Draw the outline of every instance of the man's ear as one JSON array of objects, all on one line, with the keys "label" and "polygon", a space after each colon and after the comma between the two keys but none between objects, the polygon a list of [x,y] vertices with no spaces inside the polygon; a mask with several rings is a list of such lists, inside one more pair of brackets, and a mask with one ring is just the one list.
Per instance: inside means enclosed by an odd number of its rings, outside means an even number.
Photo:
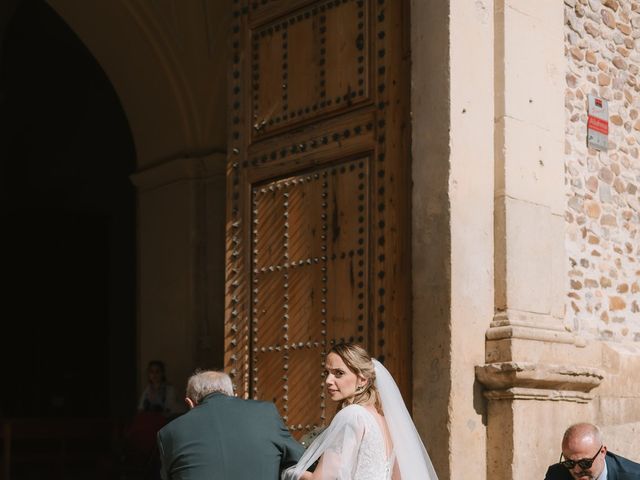
[{"label": "man's ear", "polygon": [[194,401],[188,397],[186,397],[185,400],[186,405],[190,408],[188,409],[193,409],[196,405]]}]

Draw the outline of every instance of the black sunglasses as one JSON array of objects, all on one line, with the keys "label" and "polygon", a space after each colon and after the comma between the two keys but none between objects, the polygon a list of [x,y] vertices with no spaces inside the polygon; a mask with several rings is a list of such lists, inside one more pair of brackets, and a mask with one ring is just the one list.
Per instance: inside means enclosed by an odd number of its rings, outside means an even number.
[{"label": "black sunglasses", "polygon": [[[574,468],[577,464],[581,468],[585,470],[591,468],[592,464],[600,453],[602,449],[603,445],[602,444],[596,453],[590,460],[586,458],[578,460],[570,460],[560,461],[562,466],[570,470]],[[561,452],[560,460],[562,459],[563,455]]]}]

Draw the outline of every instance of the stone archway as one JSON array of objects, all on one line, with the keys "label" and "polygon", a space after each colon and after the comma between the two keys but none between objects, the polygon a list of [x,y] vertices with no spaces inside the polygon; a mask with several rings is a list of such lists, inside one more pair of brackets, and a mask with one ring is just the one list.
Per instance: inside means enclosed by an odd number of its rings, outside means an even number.
[{"label": "stone archway", "polygon": [[[0,222],[3,226],[0,248],[4,285],[2,307],[7,341],[0,362],[5,383],[12,386],[0,400],[0,417],[123,416],[131,405],[135,380],[131,367],[134,356],[135,251],[134,246],[134,191],[127,177],[134,171],[135,151],[126,117],[112,86],[93,57],[59,16],[42,0],[24,0],[1,12],[0,106]],[[120,388],[110,389],[114,382]]]},{"label": "stone archway", "polygon": [[[63,17],[98,60],[117,91],[131,126],[137,153],[137,172],[132,179],[138,190],[137,230],[138,238],[138,363],[143,366],[150,358],[163,358],[167,363],[169,376],[180,392],[187,376],[195,367],[220,367],[222,363],[222,342],[224,259],[223,237],[225,192],[224,169],[226,142],[226,78],[228,2],[189,2],[178,7],[171,2],[135,2],[100,0],[88,3],[69,0],[49,0],[49,4]],[[141,373],[140,384],[145,381]]]}]

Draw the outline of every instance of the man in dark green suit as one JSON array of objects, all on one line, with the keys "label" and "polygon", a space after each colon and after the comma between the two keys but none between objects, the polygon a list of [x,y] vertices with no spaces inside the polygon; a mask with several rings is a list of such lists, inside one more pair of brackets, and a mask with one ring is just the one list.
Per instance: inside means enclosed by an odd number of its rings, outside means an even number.
[{"label": "man in dark green suit", "polygon": [[296,463],[303,452],[303,447],[292,438],[273,403],[240,399],[233,396],[231,380],[225,373],[213,371],[203,371],[192,376],[188,381],[186,401],[190,408],[189,412],[175,419],[158,432],[158,443],[161,460],[161,472],[163,480],[278,480],[281,470]]},{"label": "man in dark green suit", "polygon": [[640,480],[640,464],[614,454],[608,451],[599,428],[591,423],[581,423],[570,426],[565,432],[562,443],[562,455],[559,463],[550,466],[544,480]]}]

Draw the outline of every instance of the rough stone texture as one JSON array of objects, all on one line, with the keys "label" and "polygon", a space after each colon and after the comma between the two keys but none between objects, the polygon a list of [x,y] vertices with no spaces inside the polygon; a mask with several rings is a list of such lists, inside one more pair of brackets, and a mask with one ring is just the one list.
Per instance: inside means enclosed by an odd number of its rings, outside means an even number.
[{"label": "rough stone texture", "polygon": [[[640,82],[637,78],[640,68],[640,0],[591,0],[587,2],[565,2],[565,35],[567,64],[565,106],[566,115],[565,174],[567,209],[565,216],[567,231],[566,247],[568,264],[566,310],[567,322],[584,336],[609,341],[640,344],[640,286],[640,119]],[[609,150],[604,152],[588,149],[586,145],[587,94],[600,96],[609,102]]]}]

